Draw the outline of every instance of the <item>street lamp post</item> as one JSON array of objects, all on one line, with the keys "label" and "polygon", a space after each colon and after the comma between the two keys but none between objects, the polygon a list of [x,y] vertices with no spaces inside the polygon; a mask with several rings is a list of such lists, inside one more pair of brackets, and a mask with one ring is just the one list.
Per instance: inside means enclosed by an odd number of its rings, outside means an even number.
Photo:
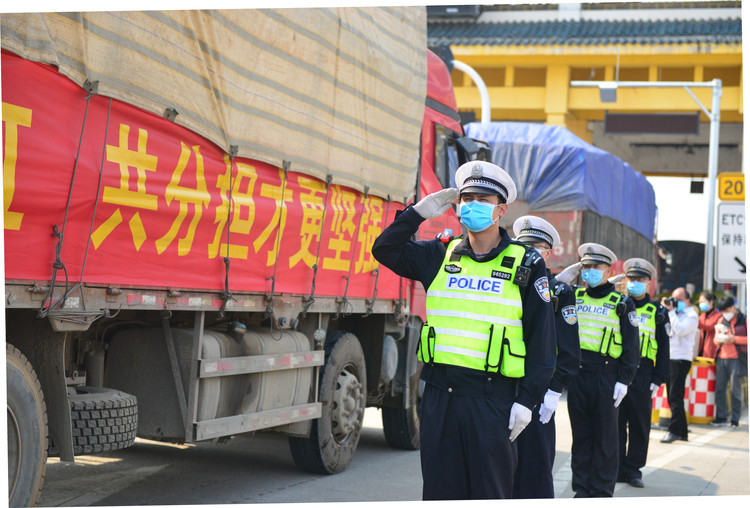
[{"label": "street lamp post", "polygon": [[[720,122],[720,102],[722,90],[722,82],[719,78],[706,82],[662,82],[640,81],[570,81],[570,87],[597,87],[600,91],[602,102],[615,102],[617,88],[684,88],[699,106],[710,120],[708,174],[709,194],[707,239],[705,247],[703,289],[709,291],[713,290],[714,246],[715,200],[718,165],[719,130]],[[713,89],[711,111],[709,112],[692,91],[690,87],[709,88]]]}]

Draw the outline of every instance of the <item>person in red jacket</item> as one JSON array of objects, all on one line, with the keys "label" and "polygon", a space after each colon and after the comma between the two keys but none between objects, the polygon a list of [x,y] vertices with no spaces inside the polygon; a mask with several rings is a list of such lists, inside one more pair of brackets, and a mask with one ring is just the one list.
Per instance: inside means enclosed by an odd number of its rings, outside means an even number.
[{"label": "person in red jacket", "polygon": [[715,359],[718,347],[713,341],[715,334],[715,325],[719,323],[723,318],[721,313],[715,307],[716,296],[712,293],[708,291],[703,291],[699,297],[699,308],[702,312],[699,318],[699,328],[701,336],[698,356]]},{"label": "person in red jacket", "polygon": [[740,355],[743,355],[746,363],[747,347],[747,332],[746,317],[738,311],[732,297],[724,297],[718,300],[717,309],[722,313],[722,320],[716,326],[716,333],[713,341],[717,345],[715,397],[717,412],[717,418],[711,422],[711,426],[726,426],[728,413],[726,391],[731,382],[731,428],[738,428],[742,405],[742,387],[741,383],[742,367]]}]

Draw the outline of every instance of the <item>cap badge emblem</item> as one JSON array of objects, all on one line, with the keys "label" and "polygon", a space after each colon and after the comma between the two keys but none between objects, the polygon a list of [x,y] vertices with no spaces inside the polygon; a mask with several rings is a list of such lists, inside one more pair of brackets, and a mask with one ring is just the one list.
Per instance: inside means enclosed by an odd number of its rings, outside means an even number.
[{"label": "cap badge emblem", "polygon": [[478,177],[482,176],[482,167],[478,164],[477,164],[472,167],[471,174],[472,177]]}]

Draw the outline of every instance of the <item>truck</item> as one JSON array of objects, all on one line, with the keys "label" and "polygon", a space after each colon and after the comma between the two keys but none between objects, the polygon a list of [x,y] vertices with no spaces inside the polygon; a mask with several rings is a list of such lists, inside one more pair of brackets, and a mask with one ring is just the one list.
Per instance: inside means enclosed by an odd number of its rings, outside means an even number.
[{"label": "truck", "polygon": [[[374,239],[407,203],[449,184],[450,168],[488,152],[462,132],[447,64],[426,47],[425,7],[31,13],[2,15],[2,91],[6,366],[10,507],[38,504],[49,456],[72,462],[77,455],[122,450],[139,438],[180,443],[227,440],[241,433],[272,432],[286,434],[294,463],[305,471],[332,475],[345,469],[357,449],[365,407],[381,408],[385,438],[393,448],[419,449],[417,339],[424,316],[424,291],[377,264],[370,251]],[[453,211],[423,227],[423,237],[461,227]]]},{"label": "truck", "polygon": [[[614,266],[616,273],[622,273],[624,261],[634,256],[648,260],[656,267],[660,266],[656,236],[657,209],[654,189],[645,176],[638,172],[627,162],[582,140],[564,127],[537,123],[496,121],[484,123],[471,122],[465,125],[467,135],[482,139],[489,147],[491,160],[506,169],[514,180],[519,192],[517,200],[499,223],[511,231],[514,221],[519,217],[529,214],[540,216],[555,226],[561,237],[561,243],[554,248],[546,265],[554,274],[579,261],[577,249],[582,243],[592,242],[604,244],[619,257]],[[660,292],[658,288],[653,287],[651,291]]]}]

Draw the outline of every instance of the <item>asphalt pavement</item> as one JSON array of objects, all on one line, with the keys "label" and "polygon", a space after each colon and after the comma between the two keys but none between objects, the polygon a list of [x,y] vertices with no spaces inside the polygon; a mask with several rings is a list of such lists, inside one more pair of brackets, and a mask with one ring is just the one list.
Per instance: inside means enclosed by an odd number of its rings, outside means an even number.
[{"label": "asphalt pavement", "polygon": [[[345,471],[336,475],[312,475],[301,471],[294,465],[284,436],[266,433],[239,436],[226,443],[168,444],[138,439],[133,447],[116,452],[77,457],[76,463],[60,463],[55,457],[49,460],[40,506],[222,505],[227,504],[293,504],[334,503],[339,508],[353,502],[385,504],[386,508],[417,505],[421,498],[421,479],[419,451],[394,450],[388,446],[383,435],[380,410],[370,407],[365,414],[365,424],[357,453]],[[640,504],[663,507],[668,503],[683,506],[707,506],[705,502],[717,502],[732,508],[750,506],[750,465],[748,415],[745,407],[738,429],[690,424],[689,442],[660,443],[665,431],[652,427],[647,465],[643,470],[644,488],[636,488],[624,483],[617,483],[614,500],[598,501],[608,507],[632,502],[636,496]],[[581,506],[596,500],[572,499],[570,459],[571,436],[564,393],[556,415],[557,441],[554,474],[556,501],[503,501],[513,506]],[[497,508],[497,501],[473,503]],[[704,496],[721,496],[714,501]],[[464,507],[463,503],[444,503]]]}]

